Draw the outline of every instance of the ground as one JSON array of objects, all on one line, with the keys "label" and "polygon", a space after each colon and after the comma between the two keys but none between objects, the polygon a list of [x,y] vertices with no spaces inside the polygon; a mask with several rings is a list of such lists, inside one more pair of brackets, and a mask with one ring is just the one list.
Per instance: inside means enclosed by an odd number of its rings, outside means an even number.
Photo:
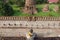
[{"label": "ground", "polygon": [[[54,8],[55,4],[50,4],[49,7],[51,11],[49,12],[42,12],[42,8],[43,8],[45,4],[39,4],[37,5],[36,6],[38,10],[38,13],[33,15],[27,14],[20,12],[21,8],[20,10],[21,6],[20,8],[18,6],[14,5],[12,6],[15,11],[15,14],[12,16],[52,16],[59,17],[60,15],[60,13],[58,13],[51,10]],[[58,3],[57,5],[59,5]]]},{"label": "ground", "polygon": [[[59,17],[60,16],[60,12],[55,12],[52,10],[56,4],[51,4],[49,4],[50,11],[48,12],[42,12],[42,8],[43,8],[45,4],[37,4],[36,6],[38,10],[38,13],[33,15],[29,14],[24,14],[26,13],[21,12],[22,7],[20,7],[16,5],[11,5],[14,11],[14,15],[12,16],[50,16]],[[58,5],[60,6],[60,4],[57,4]],[[1,14],[0,16],[2,16]]]}]

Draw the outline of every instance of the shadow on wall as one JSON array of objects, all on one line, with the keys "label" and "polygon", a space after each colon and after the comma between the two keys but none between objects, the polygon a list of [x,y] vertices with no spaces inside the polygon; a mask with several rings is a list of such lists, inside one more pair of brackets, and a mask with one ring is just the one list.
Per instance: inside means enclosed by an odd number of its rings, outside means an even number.
[{"label": "shadow on wall", "polygon": [[[45,37],[47,38],[42,37],[38,37],[38,38],[33,39],[36,40],[60,40],[60,38],[58,37]],[[3,40],[26,40],[26,37],[3,37]]]}]

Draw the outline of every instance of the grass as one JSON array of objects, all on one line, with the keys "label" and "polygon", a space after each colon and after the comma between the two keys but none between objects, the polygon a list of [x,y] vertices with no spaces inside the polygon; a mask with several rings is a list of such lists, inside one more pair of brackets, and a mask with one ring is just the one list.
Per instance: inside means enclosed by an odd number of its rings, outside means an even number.
[{"label": "grass", "polygon": [[38,8],[38,13],[33,16],[50,16],[59,17],[60,15],[60,13],[52,11],[54,10],[52,9],[56,6],[54,5],[60,5],[58,4],[49,4],[49,10],[51,11],[47,12],[42,12],[42,8],[43,8],[45,4],[40,4],[42,5],[39,4],[35,6]]},{"label": "grass", "polygon": [[40,13],[33,15],[36,16],[52,16],[59,17],[60,15],[60,14],[55,13],[57,12],[50,11],[52,12],[38,12]]},{"label": "grass", "polygon": [[[38,8],[38,13],[34,14],[35,15],[28,14],[21,12],[21,8],[23,8],[16,5],[11,5],[14,11],[14,15],[12,16],[50,16],[59,17],[60,15],[60,13],[56,12],[53,11],[53,7],[54,8],[56,4],[51,4],[49,4],[49,7],[50,11],[48,12],[42,12],[42,8],[43,8],[45,4],[39,4],[35,6]],[[58,4],[56,5],[60,5],[60,4]],[[1,16],[1,15],[0,14],[0,16]]]},{"label": "grass", "polygon": [[[52,16],[59,17],[60,15],[60,13],[54,12],[53,9],[54,8],[56,4],[51,4],[50,3],[49,8],[51,11],[47,12],[42,12],[42,8],[43,8],[45,4],[39,4],[35,6],[38,8],[38,13],[34,14],[33,16]],[[14,5],[12,6],[15,12],[13,16],[31,16],[33,15],[22,13],[20,8],[22,8],[17,6],[18,5]]]},{"label": "grass", "polygon": [[30,16],[30,14],[27,14],[20,12],[15,11],[14,15],[12,16]]}]

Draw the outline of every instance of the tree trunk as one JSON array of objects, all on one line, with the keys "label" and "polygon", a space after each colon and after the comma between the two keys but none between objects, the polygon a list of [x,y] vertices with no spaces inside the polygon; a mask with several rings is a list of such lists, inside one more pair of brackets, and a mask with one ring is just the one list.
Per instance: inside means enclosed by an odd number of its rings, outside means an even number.
[{"label": "tree trunk", "polygon": [[24,13],[28,13],[33,14],[37,13],[37,11],[35,5],[35,0],[25,0],[25,6],[23,10]]}]

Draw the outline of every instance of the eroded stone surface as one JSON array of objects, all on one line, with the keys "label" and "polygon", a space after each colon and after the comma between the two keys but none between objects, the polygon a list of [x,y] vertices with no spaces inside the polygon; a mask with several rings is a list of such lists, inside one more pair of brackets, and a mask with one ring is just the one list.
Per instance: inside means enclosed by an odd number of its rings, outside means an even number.
[{"label": "eroded stone surface", "polygon": [[[60,26],[60,21],[0,21],[0,35],[3,36],[12,37],[10,36],[14,37],[25,36],[25,34],[30,30],[28,28],[24,28],[25,27],[29,27],[32,28],[30,27],[34,28],[34,32],[36,32],[39,36],[43,37],[41,36],[46,37],[56,37],[60,35],[60,28],[59,30]],[[23,27],[23,28],[19,28],[22,27]],[[3,25],[4,24],[6,25]],[[9,25],[10,24],[12,25]],[[17,25],[14,25],[15,24]],[[26,24],[27,24],[27,25],[26,26]]]},{"label": "eroded stone surface", "polygon": [[[28,29],[0,29],[0,35],[6,37],[15,37],[26,36],[26,33],[30,30]],[[34,29],[34,32],[38,34],[39,36],[44,37],[58,37],[60,34],[60,29]],[[59,32],[59,33],[58,34],[58,32]]]},{"label": "eroded stone surface", "polygon": [[49,4],[47,4],[43,7],[42,11],[45,12],[49,12]]},{"label": "eroded stone surface", "polygon": [[59,11],[59,7],[60,6],[56,5],[55,6],[53,9],[53,11],[58,12]]},{"label": "eroded stone surface", "polygon": [[35,1],[33,0],[26,0],[25,5],[24,9],[23,7],[23,12],[26,13],[33,14],[37,13],[37,10],[35,5]]},{"label": "eroded stone surface", "polygon": [[8,27],[6,28],[10,27],[8,28],[13,27],[23,27],[32,28],[30,27],[35,28],[53,28],[51,29],[56,28],[60,28],[60,21],[0,21],[0,27],[5,27],[3,28]]},{"label": "eroded stone surface", "polygon": [[58,3],[60,1],[58,0],[48,0],[49,3]]}]

